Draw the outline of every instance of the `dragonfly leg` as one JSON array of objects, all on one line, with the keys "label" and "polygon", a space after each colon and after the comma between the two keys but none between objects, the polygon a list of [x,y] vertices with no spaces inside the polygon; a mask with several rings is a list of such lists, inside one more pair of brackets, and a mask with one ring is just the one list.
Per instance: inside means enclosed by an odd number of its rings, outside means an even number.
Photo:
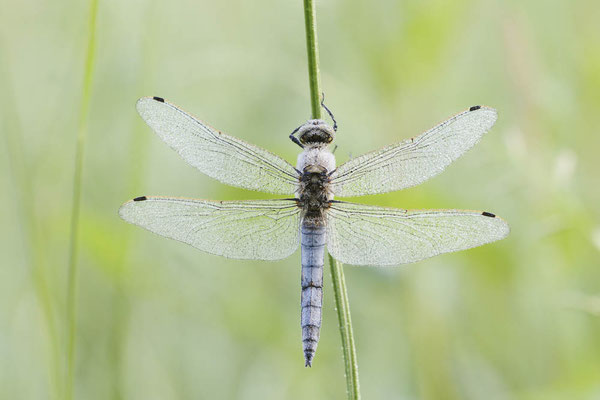
[{"label": "dragonfly leg", "polygon": [[304,148],[304,146],[303,145],[295,135],[301,127],[300,125],[299,127],[294,130],[289,136],[290,140],[302,148]]},{"label": "dragonfly leg", "polygon": [[333,128],[333,130],[337,132],[337,123],[335,119],[333,114],[324,103],[325,97],[324,93],[322,93],[322,96],[321,105],[327,112],[331,118],[334,123]]}]

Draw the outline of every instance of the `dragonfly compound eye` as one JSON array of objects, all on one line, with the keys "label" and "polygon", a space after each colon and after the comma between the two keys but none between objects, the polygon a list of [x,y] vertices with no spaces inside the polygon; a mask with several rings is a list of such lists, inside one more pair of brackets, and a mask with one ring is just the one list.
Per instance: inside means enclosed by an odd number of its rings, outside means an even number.
[{"label": "dragonfly compound eye", "polygon": [[310,120],[300,128],[298,134],[299,141],[303,144],[325,144],[330,143],[334,140],[335,136],[335,132],[325,121],[321,120]]}]

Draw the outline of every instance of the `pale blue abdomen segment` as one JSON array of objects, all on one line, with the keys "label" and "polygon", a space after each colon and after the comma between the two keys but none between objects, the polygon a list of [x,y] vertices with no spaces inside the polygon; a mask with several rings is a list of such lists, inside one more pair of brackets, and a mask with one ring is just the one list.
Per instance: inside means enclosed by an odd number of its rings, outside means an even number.
[{"label": "pale blue abdomen segment", "polygon": [[301,283],[302,287],[301,304],[302,310],[301,319],[303,347],[306,366],[310,366],[316,350],[320,334],[322,301],[323,273],[324,256],[326,236],[325,235],[326,229],[322,226],[315,226],[305,221],[302,225],[301,238],[301,256],[302,262]]}]

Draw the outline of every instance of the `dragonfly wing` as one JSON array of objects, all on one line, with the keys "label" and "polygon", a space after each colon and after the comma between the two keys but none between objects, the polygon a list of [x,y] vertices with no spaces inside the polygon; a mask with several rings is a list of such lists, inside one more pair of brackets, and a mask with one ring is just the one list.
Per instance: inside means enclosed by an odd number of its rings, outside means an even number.
[{"label": "dragonfly wing", "polygon": [[395,144],[387,146],[379,150],[362,155],[339,166],[332,176],[331,183],[331,189],[336,196],[343,197],[349,197],[390,192],[414,186],[440,173],[451,163],[476,144],[485,132],[489,130],[497,119],[497,113],[493,108],[475,106],[449,119],[417,137]]},{"label": "dragonfly wing", "polygon": [[299,244],[300,220],[300,209],[293,200],[223,201],[213,201],[177,198],[157,197],[140,197],[122,205],[118,213],[125,221],[142,227],[154,233],[186,243],[206,252],[231,258],[242,259],[274,260],[286,258],[296,250]]},{"label": "dragonfly wing", "polygon": [[439,254],[467,249],[502,239],[508,235],[509,227],[505,221],[491,213],[477,211],[455,210],[406,210],[380,207],[342,202],[333,202],[326,215],[327,233],[327,248],[334,258],[344,263],[358,265],[393,265],[416,262]]},{"label": "dragonfly wing", "polygon": [[289,195],[295,193],[298,183],[298,174],[293,166],[281,158],[265,150],[218,131],[173,105],[160,98],[148,98],[140,98],[136,105],[138,112],[145,121],[157,134],[164,141],[186,160],[190,164],[209,176],[229,185],[264,192]]}]

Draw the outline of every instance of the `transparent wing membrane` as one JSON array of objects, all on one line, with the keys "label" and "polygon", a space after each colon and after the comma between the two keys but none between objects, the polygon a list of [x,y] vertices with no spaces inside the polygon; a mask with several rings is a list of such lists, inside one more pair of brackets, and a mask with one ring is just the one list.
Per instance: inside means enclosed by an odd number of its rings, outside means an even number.
[{"label": "transparent wing membrane", "polygon": [[236,138],[217,131],[173,105],[159,98],[141,98],[136,105],[138,112],[150,127],[170,146],[190,164],[209,176],[229,185],[254,190],[271,193],[292,195],[295,191],[298,183],[298,175],[294,167],[281,158],[267,151]]},{"label": "transparent wing membrane", "polygon": [[[357,265],[393,265],[416,262],[439,254],[467,249],[495,241],[507,236],[509,229],[505,221],[488,212],[456,210],[404,210],[334,201],[324,210],[328,251],[340,262]],[[187,243],[201,250],[226,257],[242,259],[277,260],[290,256],[299,246],[302,210],[294,199],[246,201],[214,201],[159,197],[140,197],[124,204],[118,212],[123,219],[157,234]],[[361,156],[342,164],[331,176],[329,189],[338,197],[348,197],[389,192],[417,185],[441,172],[452,162],[477,143],[496,121],[497,115],[493,108],[475,106],[449,119],[417,137]],[[291,195],[297,192],[300,177],[295,168],[280,157],[236,138],[220,133],[161,98],[141,98],[137,104],[138,112],[153,130],[189,163],[204,173],[226,184],[252,190]]]},{"label": "transparent wing membrane", "polygon": [[407,210],[387,208],[335,201],[327,211],[327,248],[334,258],[344,263],[358,265],[394,265],[414,262],[440,254],[467,249],[502,239],[508,235],[509,229],[505,221],[491,214],[478,211],[450,210]]},{"label": "transparent wing membrane", "polygon": [[419,184],[443,171],[448,165],[477,143],[484,133],[490,129],[497,119],[497,114],[494,109],[486,107],[473,107],[470,109],[458,114],[417,137],[395,144],[387,146],[379,150],[362,155],[339,166],[332,176],[331,189],[336,196],[343,197],[349,197],[390,192],[414,186]]},{"label": "transparent wing membrane", "polygon": [[273,260],[286,258],[297,249],[299,242],[300,210],[294,200],[226,201],[214,201],[159,197],[141,197],[123,204],[119,211],[120,216],[129,223],[135,224],[157,234],[186,243],[206,252],[231,258],[244,259]]}]

